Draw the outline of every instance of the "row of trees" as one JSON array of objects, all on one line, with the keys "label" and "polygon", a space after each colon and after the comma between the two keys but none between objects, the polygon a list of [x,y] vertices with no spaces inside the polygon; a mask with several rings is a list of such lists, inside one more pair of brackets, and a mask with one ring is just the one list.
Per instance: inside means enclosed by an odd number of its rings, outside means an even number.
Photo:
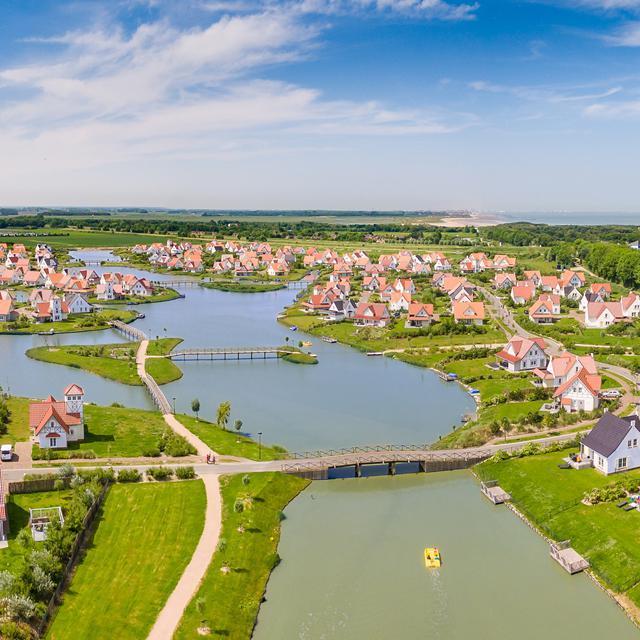
[{"label": "row of trees", "polygon": [[59,469],[55,485],[56,490],[72,488],[72,495],[65,507],[64,525],[54,520],[48,527],[45,541],[36,545],[29,527],[23,528],[14,541],[26,559],[17,569],[0,571],[0,637],[18,640],[26,640],[35,637],[35,630],[46,610],[46,605],[62,578],[77,536],[81,530],[85,516],[101,491],[102,485],[108,479],[100,472],[83,472],[78,476],[72,466],[66,465]]},{"label": "row of trees", "polygon": [[551,225],[520,222],[518,223],[509,223],[483,229],[482,234],[485,238],[496,241],[517,246],[551,246],[564,242],[572,243],[581,240],[589,242],[596,242],[603,241],[619,243],[626,243],[640,239],[640,233],[637,226],[625,225]]}]

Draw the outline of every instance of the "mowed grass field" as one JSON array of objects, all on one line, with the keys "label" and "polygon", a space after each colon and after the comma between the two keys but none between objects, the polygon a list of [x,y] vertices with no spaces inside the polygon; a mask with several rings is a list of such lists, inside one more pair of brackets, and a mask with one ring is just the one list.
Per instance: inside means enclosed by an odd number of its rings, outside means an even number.
[{"label": "mowed grass field", "polygon": [[98,527],[92,542],[79,566],[46,637],[52,640],[75,640],[82,638],[97,640],[140,640],[145,638],[189,561],[202,532],[206,499],[203,482],[191,481],[113,486],[106,498]]}]

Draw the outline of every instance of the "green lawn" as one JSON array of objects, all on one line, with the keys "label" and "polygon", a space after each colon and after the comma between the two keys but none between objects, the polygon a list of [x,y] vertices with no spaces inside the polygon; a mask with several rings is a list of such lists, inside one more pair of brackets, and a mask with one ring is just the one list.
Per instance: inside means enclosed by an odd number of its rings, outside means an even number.
[{"label": "green lawn", "polygon": [[[93,405],[85,405],[85,441],[78,443],[70,443],[67,450],[54,453],[64,457],[72,457],[80,451],[93,451],[99,457],[137,457],[145,455],[157,447],[161,435],[167,427],[159,412],[119,407],[105,407]],[[33,451],[34,459],[42,456],[42,451],[36,446]]]},{"label": "green lawn", "polygon": [[184,340],[181,338],[161,338],[154,340],[150,340],[147,351],[147,355],[167,355],[179,344]]},{"label": "green lawn", "polygon": [[72,490],[66,490],[9,495],[7,502],[7,509],[10,528],[8,539],[9,547],[0,550],[0,570],[9,570],[16,574],[24,558],[24,549],[16,542],[16,538],[22,529],[28,527],[29,521],[29,509],[36,508],[61,506],[63,510],[70,499],[72,494]]},{"label": "green lawn", "polygon": [[184,414],[175,416],[181,423],[210,447],[219,454],[237,456],[257,460],[269,460],[280,459],[284,457],[285,449],[263,444],[260,451],[259,444],[251,438],[237,434],[235,430],[223,430],[213,423]]},{"label": "green lawn", "polygon": [[13,323],[8,323],[0,322],[0,333],[17,334],[36,334],[42,332],[47,332],[53,329],[55,333],[67,333],[91,331],[104,329],[108,326],[108,322],[117,319],[127,323],[135,319],[138,312],[124,309],[119,310],[106,308],[99,312],[88,314],[80,314],[69,316],[68,320],[52,323],[30,323],[24,326]]},{"label": "green lawn", "polygon": [[236,281],[224,280],[215,281],[200,284],[205,288],[214,289],[227,292],[246,293],[257,293],[274,291],[286,288],[287,284],[280,282],[256,282],[249,280]]},{"label": "green lawn", "polygon": [[[249,475],[249,484],[245,486],[240,475],[222,477],[223,515],[223,528],[220,539],[225,541],[223,548],[219,547],[196,595],[186,610],[179,627],[174,636],[175,640],[197,640],[200,636],[198,627],[209,626],[213,637],[226,637],[236,640],[248,640],[251,636],[268,578],[277,561],[277,547],[279,542],[282,510],[310,482],[293,476],[271,473]],[[253,502],[239,514],[234,508],[237,499],[251,496]],[[221,571],[223,566],[228,566],[230,570],[226,574]],[[242,525],[244,532],[237,531]]]},{"label": "green lawn", "polygon": [[[590,561],[592,568],[610,587],[619,592],[624,592],[640,581],[640,515],[637,511],[623,512],[613,504],[583,505],[581,499],[586,491],[616,482],[620,478],[603,476],[591,468],[579,471],[558,469],[558,464],[567,455],[566,451],[498,462],[487,461],[476,468],[482,478],[498,480],[500,486],[511,494],[515,505],[548,535],[555,540],[570,539],[573,547]],[[640,470],[624,473],[624,477],[633,476],[640,480]],[[629,595],[637,599],[638,589]]]},{"label": "green lawn", "polygon": [[[130,296],[120,299],[108,301],[109,305],[145,304],[168,301],[180,298],[181,294],[174,289],[166,287],[155,288],[153,295],[149,296]],[[91,297],[90,302],[94,304],[96,303],[101,304],[104,302]]]},{"label": "green lawn", "polygon": [[0,439],[3,443],[8,442],[14,444],[19,441],[25,441],[29,439],[30,433],[28,416],[29,408],[29,399],[18,397],[10,397],[7,402],[10,414],[7,433],[1,436]]},{"label": "green lawn", "polygon": [[169,383],[179,379],[184,375],[182,371],[170,358],[148,358],[145,363],[145,368],[148,374],[152,376],[159,385],[161,385]]},{"label": "green lawn", "polygon": [[46,362],[81,369],[112,380],[130,385],[141,385],[142,383],[137,373],[135,358],[138,343],[115,344],[92,346],[83,346],[37,347],[29,349],[26,353],[27,357]]},{"label": "green lawn", "polygon": [[114,485],[106,498],[98,527],[92,542],[77,570],[46,637],[52,640],[75,640],[79,638],[133,640],[145,638],[189,561],[202,532],[206,499],[202,481]]}]

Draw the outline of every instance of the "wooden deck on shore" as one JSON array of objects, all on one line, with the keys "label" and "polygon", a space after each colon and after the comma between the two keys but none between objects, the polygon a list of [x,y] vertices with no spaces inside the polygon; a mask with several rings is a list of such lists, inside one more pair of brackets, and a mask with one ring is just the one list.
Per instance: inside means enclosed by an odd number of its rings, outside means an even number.
[{"label": "wooden deck on shore", "polygon": [[550,543],[550,555],[555,560],[570,574],[574,574],[583,571],[589,567],[589,562],[574,550],[570,545],[570,540],[556,543],[554,542]]},{"label": "wooden deck on shore", "polygon": [[497,481],[487,481],[481,483],[481,492],[495,505],[501,504],[511,499],[510,494],[503,490],[497,483]]}]

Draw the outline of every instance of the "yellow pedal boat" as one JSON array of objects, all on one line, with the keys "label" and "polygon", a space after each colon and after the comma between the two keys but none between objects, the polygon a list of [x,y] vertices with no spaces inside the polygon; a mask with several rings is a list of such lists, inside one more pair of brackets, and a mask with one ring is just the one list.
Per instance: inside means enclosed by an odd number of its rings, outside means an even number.
[{"label": "yellow pedal boat", "polygon": [[425,566],[428,568],[439,568],[441,565],[441,557],[438,548],[424,548],[424,556]]}]

